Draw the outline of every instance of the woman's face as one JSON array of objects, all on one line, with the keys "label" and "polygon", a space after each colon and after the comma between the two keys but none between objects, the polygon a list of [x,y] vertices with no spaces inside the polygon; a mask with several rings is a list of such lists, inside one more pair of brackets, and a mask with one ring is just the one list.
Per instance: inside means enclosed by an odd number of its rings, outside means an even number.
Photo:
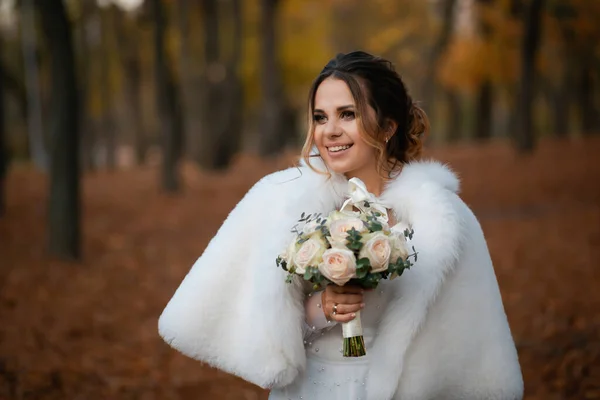
[{"label": "woman's face", "polygon": [[[315,129],[314,134],[315,143],[322,158],[331,171],[351,177],[362,175],[366,169],[376,169],[377,157],[375,149],[367,144],[362,138],[362,132],[357,120],[357,109],[351,92],[346,83],[340,79],[328,78],[319,85],[315,97],[313,116]],[[376,113],[369,105],[369,112]]]}]

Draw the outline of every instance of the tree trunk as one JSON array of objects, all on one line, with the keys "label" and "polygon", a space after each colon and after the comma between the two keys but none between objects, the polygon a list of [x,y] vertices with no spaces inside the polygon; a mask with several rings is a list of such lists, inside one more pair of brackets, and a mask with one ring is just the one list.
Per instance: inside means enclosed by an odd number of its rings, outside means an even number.
[{"label": "tree trunk", "polygon": [[188,156],[201,164],[203,163],[203,139],[207,130],[204,125],[206,121],[205,114],[205,94],[206,85],[204,76],[195,65],[192,55],[190,38],[192,34],[190,16],[192,12],[200,12],[203,4],[197,1],[181,0],[178,3],[178,15],[180,35],[179,69],[183,123],[183,134]]},{"label": "tree trunk", "polygon": [[202,119],[202,129],[201,150],[199,160],[200,165],[209,169],[217,168],[217,150],[224,123],[221,119],[225,102],[224,83],[228,72],[225,65],[220,62],[220,29],[217,0],[202,0],[201,4],[202,8],[204,27],[204,45],[205,65],[203,110]]},{"label": "tree trunk", "polygon": [[74,32],[74,42],[76,47],[75,51],[79,73],[78,77],[79,87],[79,95],[81,106],[79,109],[79,119],[81,136],[80,141],[80,149],[82,168],[83,171],[90,171],[94,169],[93,154],[94,132],[93,122],[89,115],[90,69],[90,54],[88,37],[88,33],[90,21],[96,9],[96,5],[87,0],[80,1],[81,15]]},{"label": "tree trunk", "polygon": [[361,20],[361,7],[360,0],[346,0],[342,1],[335,1],[331,2],[333,6],[332,19],[331,24],[333,25],[331,41],[336,52],[341,52],[345,53],[359,49],[363,47],[364,29],[351,22]]},{"label": "tree trunk", "polygon": [[0,77],[3,81],[5,92],[10,93],[17,103],[22,116],[26,119],[28,114],[27,107],[28,107],[27,92],[25,86],[12,72],[8,70],[5,64],[0,59]]},{"label": "tree trunk", "polygon": [[462,127],[462,119],[461,102],[459,97],[456,91],[448,89],[446,89],[445,93],[447,108],[447,130],[446,137],[448,141],[452,142],[456,142],[461,140],[462,136],[461,125]]},{"label": "tree trunk", "polygon": [[107,169],[113,170],[116,165],[116,135],[111,96],[111,90],[110,67],[111,69],[110,56],[111,52],[109,40],[111,31],[110,16],[110,9],[104,9],[99,11],[101,24],[101,51],[102,55],[101,60],[101,81],[100,94],[102,106],[102,131],[101,135],[104,139],[105,160]]},{"label": "tree trunk", "polygon": [[544,4],[544,0],[532,0],[525,11],[524,28],[524,37],[522,47],[521,70],[521,77],[519,85],[519,92],[520,94],[516,112],[517,118],[517,125],[515,141],[517,149],[521,152],[532,152],[535,146],[535,133],[533,129],[532,115],[535,83],[535,61],[539,46],[541,33],[541,15]]},{"label": "tree trunk", "polygon": [[230,14],[233,18],[232,55],[227,64],[226,71],[227,69],[226,78],[223,84],[224,100],[221,106],[221,112],[218,125],[220,129],[218,129],[217,144],[215,154],[214,167],[217,169],[224,169],[229,165],[234,154],[239,148],[243,124],[243,88],[242,83],[238,75],[237,70],[241,60],[242,48],[242,37],[243,19],[241,4],[241,0],[229,0],[232,7]]},{"label": "tree trunk", "polygon": [[554,88],[552,101],[554,118],[554,130],[555,136],[560,138],[567,137],[569,132],[570,103],[571,105],[570,96],[570,85],[567,76],[563,76],[557,87]]},{"label": "tree trunk", "polygon": [[435,42],[430,52],[427,62],[426,71],[424,78],[422,90],[422,94],[424,101],[424,108],[431,120],[435,120],[435,103],[434,105],[436,82],[436,78],[439,61],[451,40],[454,23],[454,12],[456,0],[443,0],[442,7],[442,11],[443,23]]},{"label": "tree trunk", "polygon": [[65,259],[74,259],[80,257],[80,192],[78,152],[79,147],[78,116],[79,107],[71,28],[65,7],[61,0],[36,0],[36,6],[40,12],[42,25],[51,56],[51,71],[52,77],[50,123],[51,153],[49,212],[49,249],[51,253]]},{"label": "tree trunk", "polygon": [[[489,75],[486,75],[479,85],[476,102],[475,110],[474,139],[481,140],[489,139],[492,135],[493,101],[494,89]],[[491,41],[492,27],[488,20],[484,17],[482,8],[479,12],[478,28],[481,33],[482,38],[487,42]],[[495,0],[476,0],[480,8],[488,7],[493,4]]]},{"label": "tree trunk", "polygon": [[179,38],[179,72],[181,87],[181,101],[183,113],[183,127],[182,132],[186,142],[189,144],[189,149],[192,153],[188,155],[193,157],[198,147],[197,139],[190,134],[193,130],[193,126],[191,122],[191,116],[189,111],[192,109],[191,94],[192,90],[191,81],[191,76],[192,72],[190,54],[190,25],[189,21],[190,15],[190,0],[179,0],[177,4],[178,16]]},{"label": "tree trunk", "polygon": [[489,139],[492,134],[492,122],[493,100],[493,86],[490,80],[487,79],[480,85],[478,93],[475,116],[475,130],[474,137],[478,140],[482,140]]},{"label": "tree trunk", "polygon": [[151,0],[151,4],[155,26],[154,33],[155,61],[157,106],[161,127],[161,140],[163,147],[162,176],[162,188],[168,192],[178,192],[180,188],[180,181],[177,169],[182,147],[182,135],[181,116],[179,112],[178,95],[173,77],[170,70],[165,49],[165,41],[166,19],[162,0]]},{"label": "tree trunk", "polygon": [[[4,76],[0,73],[0,217],[4,215],[6,207],[5,202],[5,181],[8,164],[8,155],[6,143],[5,107],[5,91]],[[0,38],[0,52],[1,54],[4,47],[4,45],[2,38]]]},{"label": "tree trunk", "polygon": [[42,170],[47,171],[49,163],[43,132],[42,113],[42,104],[40,94],[37,42],[35,10],[34,5],[34,0],[23,0],[21,5],[22,31],[21,35],[24,61],[25,76],[27,95],[27,119],[30,154],[36,166]]},{"label": "tree trunk", "polygon": [[277,55],[277,38],[275,30],[276,17],[279,0],[261,0],[261,6],[263,31],[262,36],[261,60],[262,64],[261,73],[261,78],[263,99],[260,135],[261,135],[259,152],[263,156],[271,156],[276,154],[285,147],[289,134],[285,126],[285,102],[282,85],[280,68]]},{"label": "tree trunk", "polygon": [[581,67],[579,79],[578,101],[581,114],[581,118],[582,134],[587,135],[592,134],[596,128],[596,111],[594,105],[594,81],[592,75],[592,71],[586,59]]},{"label": "tree trunk", "polygon": [[145,163],[147,147],[146,139],[142,124],[141,99],[141,81],[142,71],[139,53],[136,43],[138,36],[131,29],[127,29],[125,18],[123,12],[116,12],[115,15],[118,19],[115,23],[115,33],[116,33],[124,76],[124,92],[129,113],[129,125],[133,132],[133,138],[135,161],[137,165],[141,165]]}]

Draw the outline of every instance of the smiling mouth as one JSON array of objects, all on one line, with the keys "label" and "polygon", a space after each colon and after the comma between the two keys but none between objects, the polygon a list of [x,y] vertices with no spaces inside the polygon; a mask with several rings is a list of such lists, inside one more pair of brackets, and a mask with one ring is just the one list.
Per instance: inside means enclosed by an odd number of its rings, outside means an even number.
[{"label": "smiling mouth", "polygon": [[335,146],[329,147],[327,148],[329,152],[335,153],[343,151],[349,149],[354,144],[348,144],[350,145]]}]

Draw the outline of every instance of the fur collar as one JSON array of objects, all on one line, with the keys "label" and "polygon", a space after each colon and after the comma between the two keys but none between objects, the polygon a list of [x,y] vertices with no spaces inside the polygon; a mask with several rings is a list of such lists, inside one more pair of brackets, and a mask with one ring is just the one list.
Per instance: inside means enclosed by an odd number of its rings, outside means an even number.
[{"label": "fur collar", "polygon": [[[431,187],[457,194],[460,186],[458,176],[446,165],[434,160],[426,160],[424,161],[415,161],[405,164],[398,175],[387,183],[382,194],[378,198],[381,203],[395,209],[399,199],[406,198],[425,187]],[[330,176],[319,173],[310,168],[302,158],[299,171],[293,168],[286,170],[293,171],[307,182],[312,182],[310,190],[310,196],[318,196],[322,205],[333,202],[337,205],[341,204],[348,194],[348,180],[344,175],[330,172],[321,157],[313,157],[310,164],[319,171],[329,172]]]}]

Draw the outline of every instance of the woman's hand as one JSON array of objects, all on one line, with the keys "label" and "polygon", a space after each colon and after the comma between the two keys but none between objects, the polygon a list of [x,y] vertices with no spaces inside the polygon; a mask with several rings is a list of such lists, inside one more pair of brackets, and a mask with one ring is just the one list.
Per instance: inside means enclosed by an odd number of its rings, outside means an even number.
[{"label": "woman's hand", "polygon": [[364,307],[363,298],[364,289],[358,286],[338,286],[330,283],[322,293],[321,301],[324,314],[327,319],[339,322],[348,322],[352,320],[356,317],[355,313]]}]

